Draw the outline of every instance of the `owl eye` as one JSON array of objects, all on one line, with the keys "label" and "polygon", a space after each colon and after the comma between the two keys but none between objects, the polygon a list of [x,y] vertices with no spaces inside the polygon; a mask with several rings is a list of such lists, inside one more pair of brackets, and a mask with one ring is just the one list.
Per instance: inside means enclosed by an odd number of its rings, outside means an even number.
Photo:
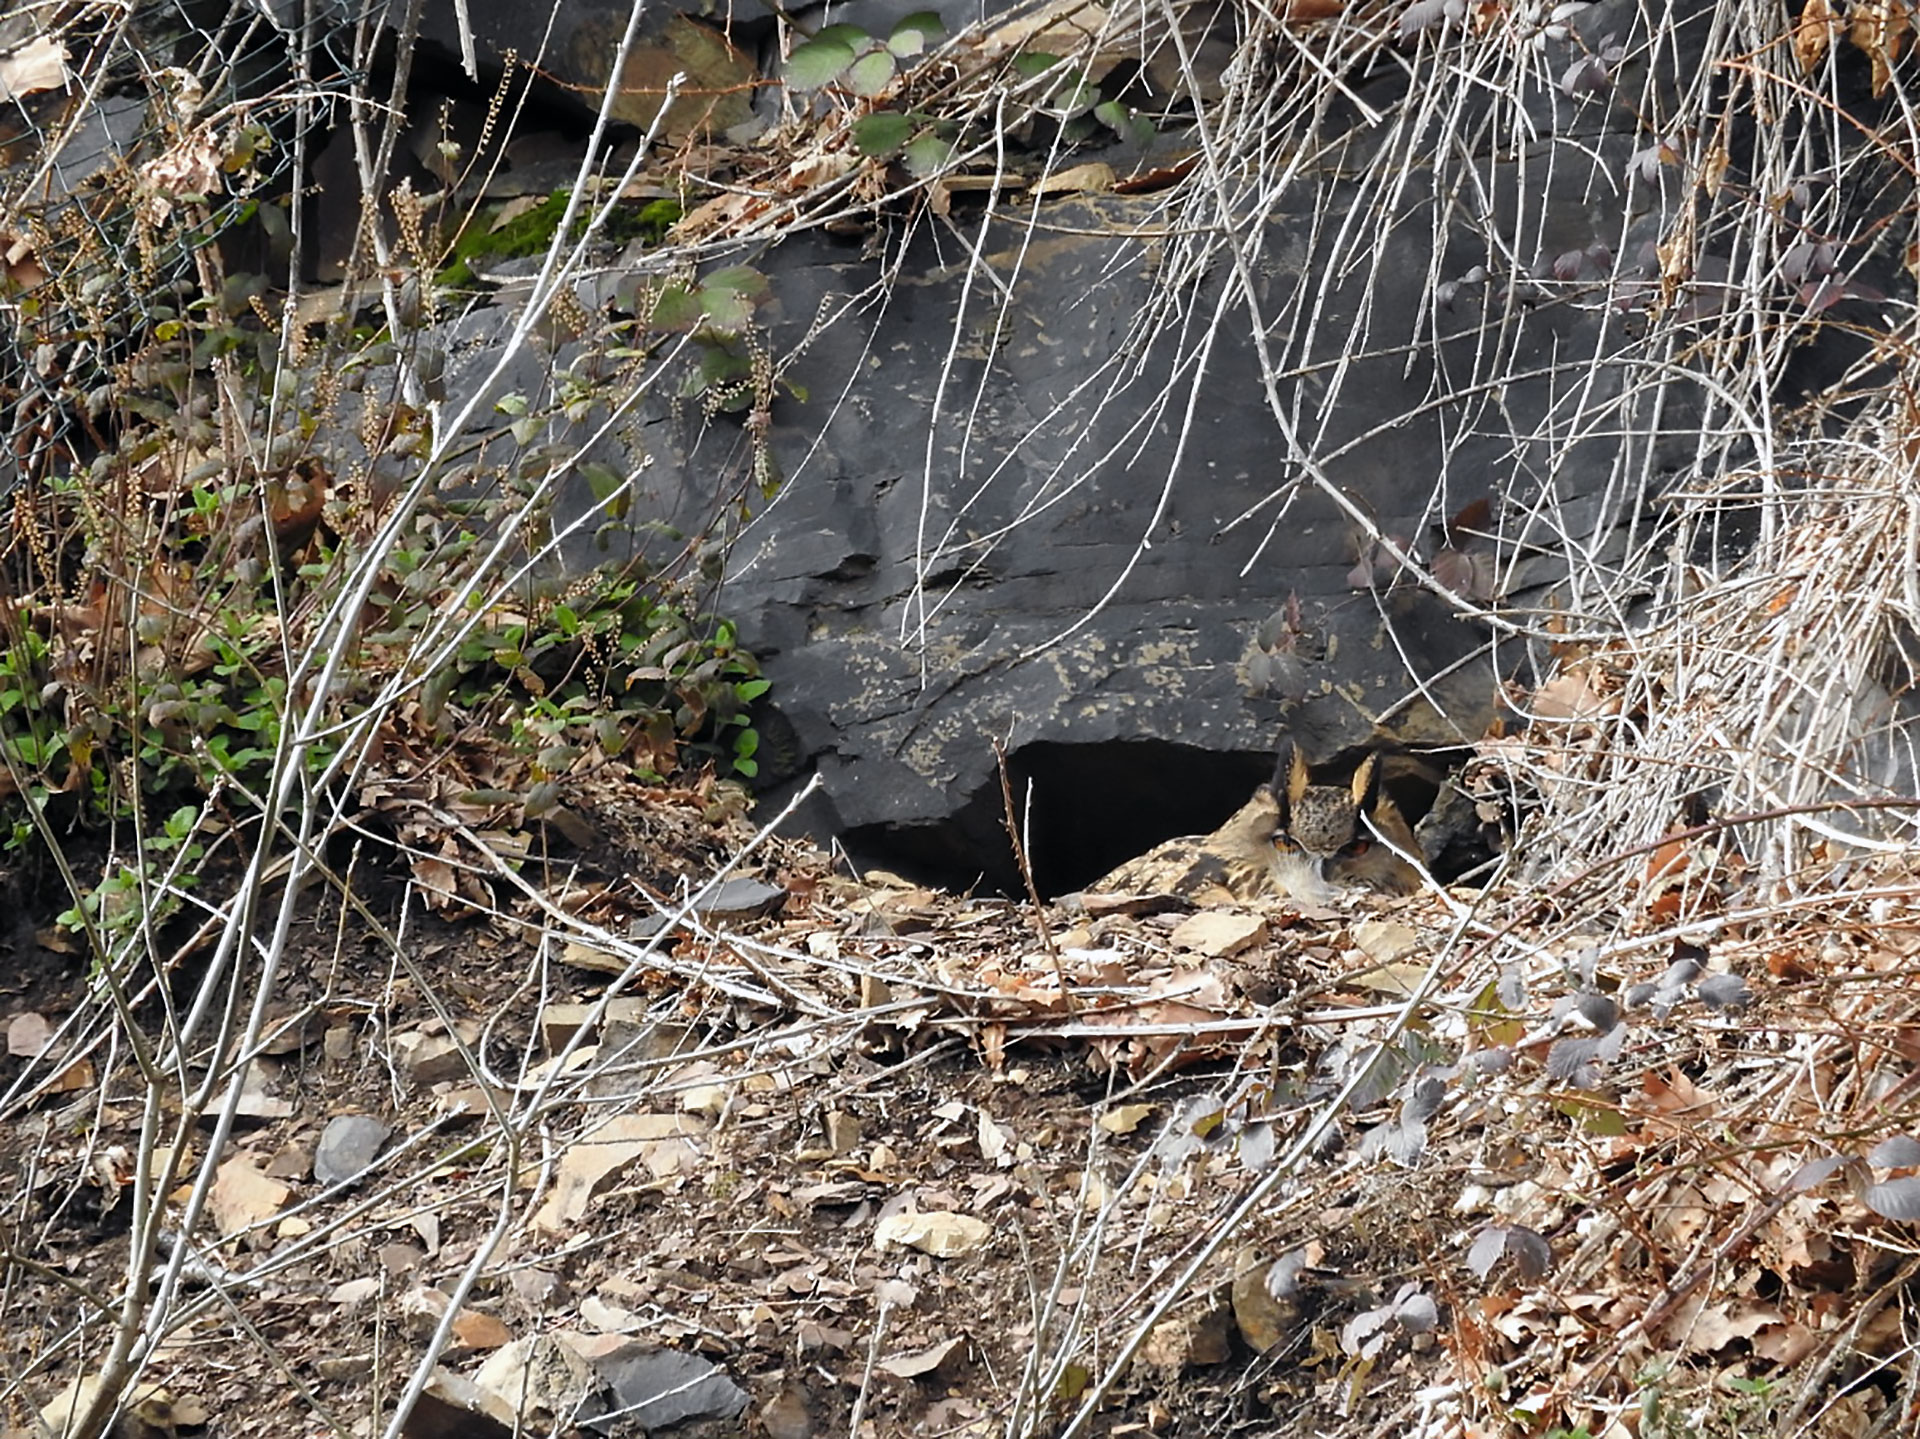
[{"label": "owl eye", "polygon": [[1301,847],[1288,835],[1283,832],[1276,831],[1271,838],[1271,842],[1276,850],[1284,854],[1290,854],[1299,852]]},{"label": "owl eye", "polygon": [[1364,856],[1373,846],[1373,841],[1366,837],[1357,837],[1342,848],[1341,853],[1342,857],[1351,858],[1358,858]]}]

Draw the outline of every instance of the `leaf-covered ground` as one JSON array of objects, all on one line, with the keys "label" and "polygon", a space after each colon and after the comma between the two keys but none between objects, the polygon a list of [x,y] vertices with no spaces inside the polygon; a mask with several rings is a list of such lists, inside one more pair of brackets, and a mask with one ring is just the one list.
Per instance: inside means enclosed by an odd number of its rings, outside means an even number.
[{"label": "leaf-covered ground", "polygon": [[[1085,896],[1044,910],[838,873],[821,853],[710,817],[710,793],[632,803],[606,854],[650,852],[669,883],[639,884],[626,863],[502,867],[464,846],[465,903],[393,863],[364,915],[318,893],[288,943],[247,1086],[216,1156],[219,1077],[179,1067],[204,1093],[150,1092],[80,960],[24,945],[7,982],[5,1360],[16,1429],[97,1362],[127,1295],[144,1120],[157,1183],[173,1186],[145,1265],[158,1338],[143,1377],[165,1389],[162,1432],[382,1434],[415,1379],[439,1373],[404,1433],[496,1433],[468,1410],[520,1411],[523,1433],[572,1433],[616,1381],[634,1410],[581,1433],[664,1428],[666,1390],[700,1397],[682,1432],[803,1434],[1330,1433],[1903,1433],[1913,1396],[1907,1309],[1920,1148],[1905,1117],[1916,1049],[1908,876],[1855,868],[1818,901],[1746,915],[1721,883],[1707,924],[1684,875],[1697,840],[1627,862],[1575,892],[1459,891],[1325,909]],[[1568,943],[1575,908],[1609,903],[1605,943]],[[175,994],[203,992],[204,947],[179,959]],[[199,1224],[178,1244],[196,1176],[209,1186]],[[162,999],[147,994],[131,1013],[152,1034]],[[223,991],[251,1002],[256,974]]]}]

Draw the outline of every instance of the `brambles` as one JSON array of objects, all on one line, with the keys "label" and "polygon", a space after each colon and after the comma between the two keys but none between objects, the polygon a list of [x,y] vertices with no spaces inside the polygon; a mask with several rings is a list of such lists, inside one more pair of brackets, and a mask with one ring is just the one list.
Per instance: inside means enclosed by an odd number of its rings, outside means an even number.
[{"label": "brambles", "polygon": [[[310,480],[191,486],[179,500],[104,530],[89,531],[84,517],[99,497],[74,486],[55,510],[80,532],[69,548],[99,565],[82,602],[54,602],[62,574],[17,561],[15,581],[29,598],[14,607],[0,661],[0,729],[15,798],[43,807],[58,800],[84,821],[130,817],[137,798],[182,803],[222,790],[259,795],[280,755],[291,710],[316,703],[309,674],[290,673],[300,621],[341,601],[343,537],[317,525],[292,561],[271,569],[232,521],[292,495],[316,512],[328,482],[316,472]],[[687,761],[717,760],[725,771],[751,777],[756,743],[746,706],[766,688],[726,621],[699,613],[677,586],[608,568],[575,578],[562,594],[473,594],[456,641],[446,641],[444,616],[480,575],[484,516],[428,509],[435,542],[395,547],[383,564],[355,646],[322,709],[343,728],[399,678],[418,670],[418,702],[388,717],[382,733],[415,744],[498,744],[495,769],[530,783],[564,777],[576,764],[624,763],[650,779],[667,776]],[[338,742],[324,736],[304,752],[310,778],[330,772]],[[192,562],[216,556],[232,574],[197,591]],[[157,544],[158,555],[143,561],[130,543],[138,535]],[[274,529],[296,532],[299,511],[282,510]]]},{"label": "brambles", "polygon": [[[0,609],[0,795],[13,848],[77,829],[144,830],[151,815],[209,811],[218,827],[250,826],[289,801],[343,808],[383,778],[432,774],[444,789],[489,795],[511,826],[541,817],[551,791],[606,767],[657,781],[709,764],[726,777],[752,777],[758,740],[747,710],[766,686],[727,622],[706,612],[703,546],[669,534],[664,558],[603,560],[637,553],[630,472],[583,437],[664,377],[712,413],[770,404],[773,375],[750,322],[766,281],[747,269],[667,288],[686,305],[669,326],[642,319],[637,343],[563,284],[542,297],[541,344],[585,338],[585,359],[545,357],[530,392],[499,397],[496,422],[449,410],[453,306],[489,266],[584,241],[604,255],[635,239],[656,245],[682,213],[676,198],[584,206],[567,222],[569,194],[483,205],[451,139],[439,145],[441,193],[419,195],[404,178],[378,189],[332,305],[294,314],[267,273],[292,264],[285,154],[269,128],[281,99],[215,108],[172,71],[153,95],[153,127],[75,196],[11,213],[0,290],[9,386],[30,391],[15,413],[11,543],[0,553],[10,603]],[[100,917],[114,895],[148,896],[150,875],[114,868],[68,915]],[[554,516],[563,496],[586,505],[586,558]],[[140,851],[183,842],[163,825]],[[764,456],[752,466],[764,489],[775,471]],[[476,162],[500,141],[481,135]]]},{"label": "brambles", "polygon": [[828,25],[794,48],[784,76],[790,86],[872,105],[850,127],[854,148],[869,159],[898,159],[910,175],[924,180],[944,172],[962,148],[1012,139],[1044,152],[1054,138],[1066,149],[1108,138],[1144,147],[1157,133],[1154,125],[1065,55],[1026,49],[1010,57],[1006,83],[1026,95],[1030,108],[1023,117],[975,116],[964,122],[934,111],[902,106],[913,88],[914,66],[947,38],[943,22],[934,12],[918,12],[900,20],[884,40],[846,23]]}]

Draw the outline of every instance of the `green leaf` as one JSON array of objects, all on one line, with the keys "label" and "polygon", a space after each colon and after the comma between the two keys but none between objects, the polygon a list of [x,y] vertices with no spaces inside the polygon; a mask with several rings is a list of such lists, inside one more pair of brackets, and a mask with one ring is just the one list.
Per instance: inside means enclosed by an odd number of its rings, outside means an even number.
[{"label": "green leaf", "polygon": [[895,25],[887,41],[887,47],[896,57],[907,58],[921,54],[947,35],[941,16],[932,11],[921,11],[908,15]]},{"label": "green leaf", "polygon": [[863,154],[875,158],[888,156],[900,149],[911,138],[916,123],[910,116],[894,111],[877,111],[861,118],[851,129],[856,148]]},{"label": "green leaf", "polygon": [[5,742],[7,749],[17,763],[28,766],[36,766],[46,763],[51,754],[51,749],[35,736],[21,735],[8,738]]},{"label": "green leaf", "polygon": [[734,354],[719,344],[703,345],[697,364],[682,385],[681,394],[690,398],[723,386],[732,381],[751,375],[752,365],[750,358]]},{"label": "green leaf", "polygon": [[741,681],[736,687],[736,695],[743,702],[750,702],[765,694],[771,688],[771,681],[761,678]]},{"label": "green leaf", "polygon": [[[855,54],[852,44],[824,32],[796,48],[789,58],[786,73],[787,83],[805,88],[818,88],[833,83],[854,60]],[[828,27],[832,29],[852,27]]]},{"label": "green leaf", "polygon": [[936,174],[945,168],[951,159],[954,151],[953,143],[937,134],[930,132],[913,139],[904,149],[902,159],[909,171],[917,177],[923,178]]},{"label": "green leaf", "polygon": [[1626,1133],[1625,1121],[1617,1107],[1591,1103],[1576,1098],[1556,1101],[1554,1107],[1569,1118],[1580,1124],[1585,1132],[1598,1137],[1620,1137]]},{"label": "green leaf", "polygon": [[917,32],[925,36],[929,44],[939,38],[944,38],[947,33],[943,19],[938,12],[930,9],[912,13],[902,18],[893,28],[891,36],[896,38],[907,32]]},{"label": "green leaf", "polygon": [[1150,144],[1157,133],[1152,122],[1118,101],[1104,101],[1094,107],[1093,116],[1114,133],[1119,140],[1143,148]]},{"label": "green leaf", "polygon": [[730,335],[738,334],[751,321],[754,299],[739,292],[722,288],[701,291],[702,308],[714,328]]},{"label": "green leaf", "polygon": [[1051,107],[1062,112],[1065,118],[1071,119],[1085,114],[1100,102],[1100,90],[1083,75],[1057,89],[1050,103]]},{"label": "green leaf", "polygon": [[1014,56],[1012,63],[1015,72],[1022,80],[1030,80],[1046,73],[1062,63],[1065,57],[1057,54],[1035,51]]},{"label": "green leaf", "polygon": [[883,93],[896,76],[897,66],[894,56],[886,49],[877,49],[857,58],[847,72],[847,84],[858,95],[871,98]]},{"label": "green leaf", "polygon": [[706,318],[699,299],[685,287],[677,284],[668,286],[661,294],[655,304],[649,322],[653,328],[679,332],[691,331]]},{"label": "green leaf", "polygon": [[[763,273],[750,266],[741,265],[723,268],[705,277],[701,286],[703,305],[711,295],[729,295],[735,305],[758,305],[771,296],[770,282]],[[713,313],[709,305],[708,314]]]}]

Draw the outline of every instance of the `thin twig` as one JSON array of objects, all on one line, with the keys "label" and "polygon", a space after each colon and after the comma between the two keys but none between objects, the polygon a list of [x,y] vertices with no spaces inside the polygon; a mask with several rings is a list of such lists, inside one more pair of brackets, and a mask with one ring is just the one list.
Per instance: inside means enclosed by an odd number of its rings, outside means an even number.
[{"label": "thin twig", "polygon": [[1078,1012],[1060,957],[1046,920],[1045,909],[1037,890],[1017,820],[1004,746],[997,738],[992,743],[1003,801],[1005,825],[1017,868],[1026,890],[1036,931],[1052,966],[1067,1014],[1073,1018]]}]

